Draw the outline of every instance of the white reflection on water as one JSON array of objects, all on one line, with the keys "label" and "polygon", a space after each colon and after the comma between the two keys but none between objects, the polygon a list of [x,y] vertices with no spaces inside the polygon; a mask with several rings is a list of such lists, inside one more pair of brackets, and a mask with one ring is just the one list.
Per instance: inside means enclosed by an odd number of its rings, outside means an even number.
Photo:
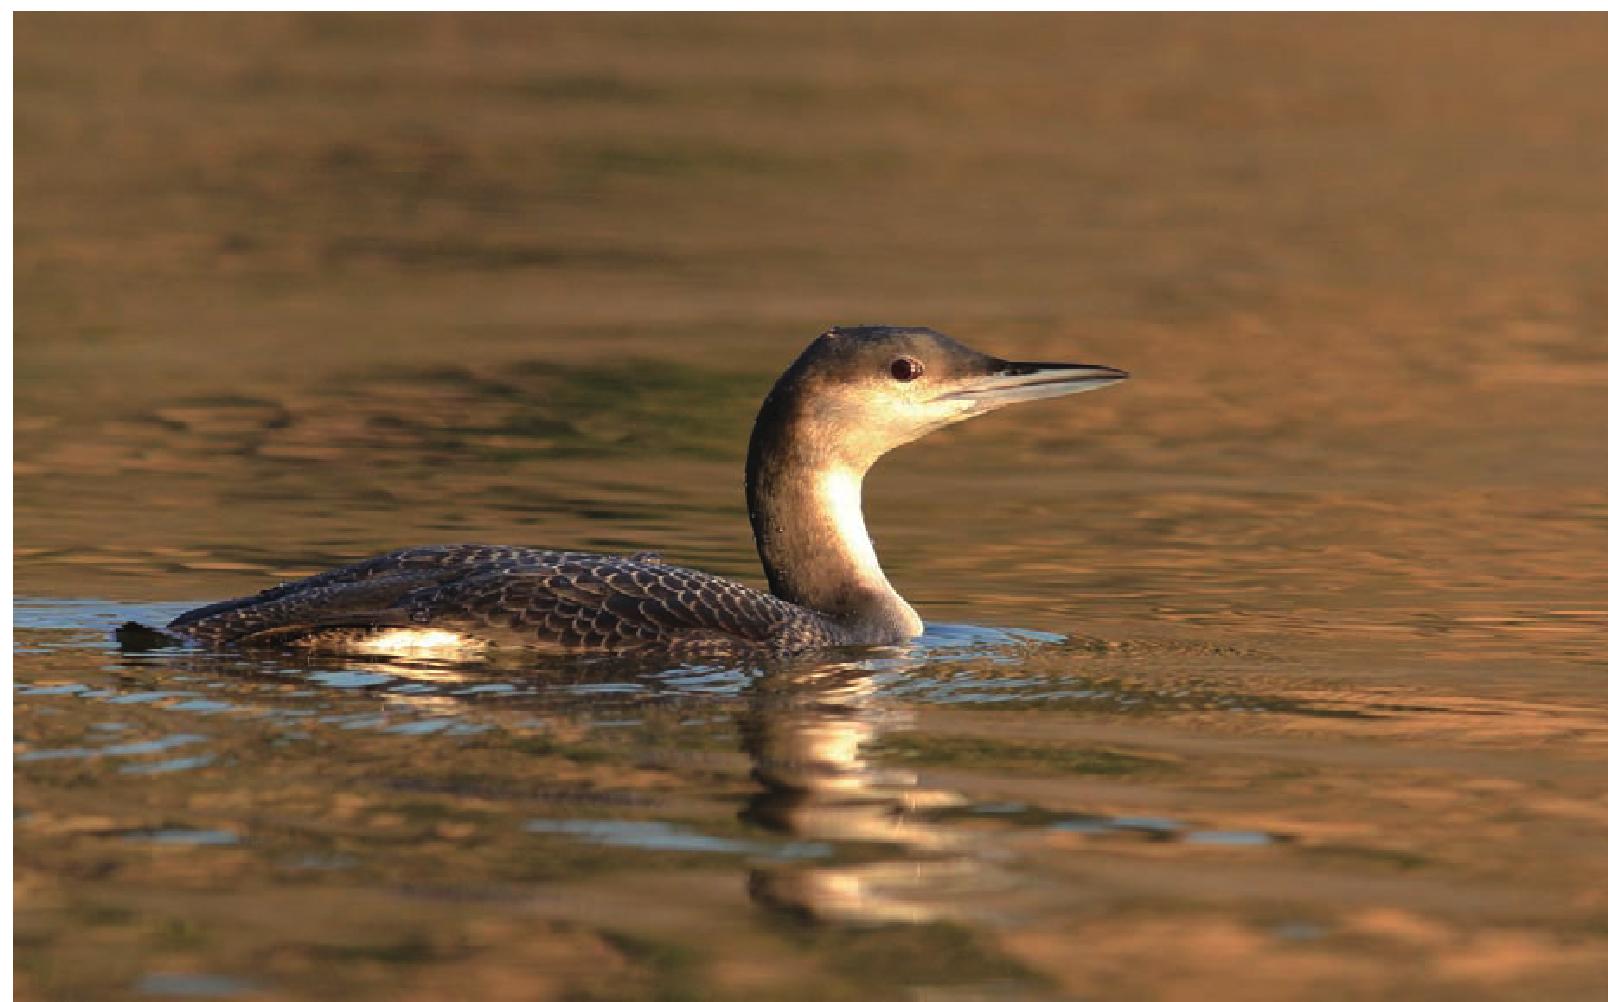
[{"label": "white reflection on water", "polygon": [[973,834],[933,820],[923,812],[964,806],[966,799],[951,791],[920,787],[913,772],[880,768],[869,762],[870,749],[885,733],[908,725],[908,714],[880,702],[876,676],[865,664],[841,663],[799,670],[776,669],[756,681],[743,724],[745,744],[763,791],[752,799],[743,817],[766,829],[788,835],[836,843],[870,843],[898,853],[900,857],[830,865],[757,868],[750,879],[750,894],[763,906],[826,921],[866,924],[931,921],[972,916],[972,898],[980,891],[1002,886],[1008,878]]}]

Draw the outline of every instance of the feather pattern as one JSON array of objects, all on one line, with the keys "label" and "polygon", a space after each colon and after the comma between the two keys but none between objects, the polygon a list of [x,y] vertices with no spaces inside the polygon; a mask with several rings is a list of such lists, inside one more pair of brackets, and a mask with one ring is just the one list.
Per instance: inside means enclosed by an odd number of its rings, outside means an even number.
[{"label": "feather pattern", "polygon": [[189,611],[168,624],[172,632],[209,644],[298,643],[310,646],[336,646],[389,629],[428,629],[459,633],[470,641],[498,646],[607,650],[658,649],[673,651],[763,650],[786,654],[850,641],[849,632],[814,611],[720,577],[663,562],[656,554],[608,555],[496,545],[460,544],[403,549],[241,598]]}]

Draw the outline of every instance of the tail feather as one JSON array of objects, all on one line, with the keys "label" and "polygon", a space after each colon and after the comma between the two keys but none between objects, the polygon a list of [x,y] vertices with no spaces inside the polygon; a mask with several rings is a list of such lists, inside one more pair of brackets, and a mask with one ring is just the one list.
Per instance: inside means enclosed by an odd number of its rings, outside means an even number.
[{"label": "tail feather", "polygon": [[128,620],[114,631],[114,637],[123,651],[138,652],[183,646],[185,642],[181,637]]}]

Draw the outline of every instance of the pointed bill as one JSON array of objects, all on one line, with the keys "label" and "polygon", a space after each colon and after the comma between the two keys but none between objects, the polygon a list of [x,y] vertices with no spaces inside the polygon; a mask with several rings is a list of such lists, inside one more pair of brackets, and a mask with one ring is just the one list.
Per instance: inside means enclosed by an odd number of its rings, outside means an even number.
[{"label": "pointed bill", "polygon": [[1107,366],[1080,363],[1014,362],[995,359],[993,371],[970,380],[964,385],[945,394],[941,399],[971,401],[984,408],[991,409],[1015,403],[1052,398],[1096,389],[1114,384],[1128,378],[1128,372]]}]

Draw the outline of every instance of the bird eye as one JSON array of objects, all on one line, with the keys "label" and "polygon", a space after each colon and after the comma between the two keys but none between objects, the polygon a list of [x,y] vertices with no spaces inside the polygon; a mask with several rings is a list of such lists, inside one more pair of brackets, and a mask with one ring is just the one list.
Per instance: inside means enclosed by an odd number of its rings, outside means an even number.
[{"label": "bird eye", "polygon": [[908,382],[918,378],[923,374],[924,368],[921,362],[914,358],[901,356],[892,361],[890,368],[890,374],[893,378],[902,382]]}]

